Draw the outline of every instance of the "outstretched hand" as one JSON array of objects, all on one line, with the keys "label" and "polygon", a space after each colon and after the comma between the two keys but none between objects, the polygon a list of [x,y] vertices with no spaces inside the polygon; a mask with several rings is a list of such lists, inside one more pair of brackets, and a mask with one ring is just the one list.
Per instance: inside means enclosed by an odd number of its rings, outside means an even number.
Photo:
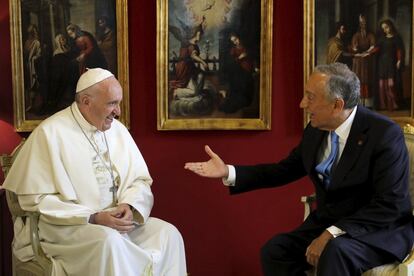
[{"label": "outstretched hand", "polygon": [[184,169],[189,170],[199,175],[204,177],[215,178],[228,178],[228,169],[226,165],[220,157],[212,151],[207,144],[204,149],[211,159],[207,161],[203,162],[189,162],[185,163]]}]

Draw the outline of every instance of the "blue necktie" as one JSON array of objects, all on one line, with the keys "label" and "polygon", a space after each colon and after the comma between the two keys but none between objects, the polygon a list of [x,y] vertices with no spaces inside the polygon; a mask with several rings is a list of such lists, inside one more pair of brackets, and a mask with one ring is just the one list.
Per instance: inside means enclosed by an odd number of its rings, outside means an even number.
[{"label": "blue necktie", "polygon": [[331,137],[331,151],[328,157],[323,161],[316,166],[315,170],[320,174],[323,176],[323,183],[326,189],[330,183],[330,179],[331,171],[333,164],[334,164],[339,151],[339,136],[333,131],[330,133]]}]

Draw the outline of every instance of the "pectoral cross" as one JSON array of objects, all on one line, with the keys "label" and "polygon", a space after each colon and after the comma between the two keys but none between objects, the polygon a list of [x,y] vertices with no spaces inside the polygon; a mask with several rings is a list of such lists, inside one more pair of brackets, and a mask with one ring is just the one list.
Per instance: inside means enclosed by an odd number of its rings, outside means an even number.
[{"label": "pectoral cross", "polygon": [[115,206],[116,202],[116,197],[118,189],[117,185],[116,185],[115,181],[113,181],[113,185],[112,186],[109,190],[111,193],[112,191],[113,197],[113,203]]}]

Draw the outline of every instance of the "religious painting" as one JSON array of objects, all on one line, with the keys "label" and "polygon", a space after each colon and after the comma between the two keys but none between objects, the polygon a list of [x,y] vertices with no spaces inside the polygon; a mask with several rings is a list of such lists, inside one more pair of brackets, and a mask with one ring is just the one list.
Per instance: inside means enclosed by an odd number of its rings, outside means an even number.
[{"label": "religious painting", "polygon": [[69,106],[74,100],[77,81],[80,75],[89,68],[101,67],[111,71],[117,78],[123,88],[123,100],[121,104],[121,111],[120,120],[129,128],[129,94],[128,61],[127,10],[127,0],[57,0],[53,1],[35,0],[10,0],[10,29],[11,33],[14,110],[15,129],[22,132],[31,131],[43,120],[56,112]]},{"label": "religious painting", "polygon": [[157,78],[158,130],[231,129],[253,130],[258,129],[270,129],[272,61],[272,30],[273,0],[157,0]]},{"label": "religious painting", "polygon": [[[366,107],[388,116],[401,125],[414,122],[413,77],[412,63],[413,55],[413,0],[338,0],[334,1],[326,0],[304,1],[305,20],[304,49],[305,82],[315,66],[319,64],[327,64],[335,62],[345,63],[358,76],[361,85],[360,92],[360,104]],[[309,122],[306,117],[305,123]]]}]

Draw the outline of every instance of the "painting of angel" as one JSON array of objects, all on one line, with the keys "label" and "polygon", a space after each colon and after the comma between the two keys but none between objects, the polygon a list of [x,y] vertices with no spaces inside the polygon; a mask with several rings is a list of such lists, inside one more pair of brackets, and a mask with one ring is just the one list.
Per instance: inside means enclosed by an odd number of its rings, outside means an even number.
[{"label": "painting of angel", "polygon": [[157,130],[219,129],[270,129],[272,57],[273,0],[157,0]]},{"label": "painting of angel", "polygon": [[257,117],[259,110],[258,94],[260,50],[260,2],[248,0],[215,0],[197,1],[169,0],[170,10],[168,26],[169,36],[169,66],[168,85],[170,105],[169,104],[170,116],[179,117],[217,116],[227,118]]}]

